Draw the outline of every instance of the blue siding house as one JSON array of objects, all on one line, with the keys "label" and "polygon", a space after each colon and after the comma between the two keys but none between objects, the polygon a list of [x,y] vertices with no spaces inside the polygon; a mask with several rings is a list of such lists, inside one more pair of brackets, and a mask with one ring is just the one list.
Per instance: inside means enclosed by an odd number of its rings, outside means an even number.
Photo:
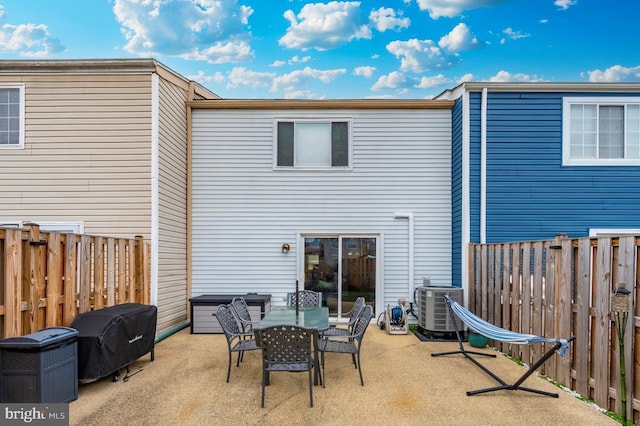
[{"label": "blue siding house", "polygon": [[462,84],[441,94],[436,98],[455,100],[452,119],[452,283],[460,287],[465,281],[468,242],[489,243],[494,242],[550,239],[559,234],[579,237],[608,233],[640,233],[640,85],[623,83],[474,83]]}]

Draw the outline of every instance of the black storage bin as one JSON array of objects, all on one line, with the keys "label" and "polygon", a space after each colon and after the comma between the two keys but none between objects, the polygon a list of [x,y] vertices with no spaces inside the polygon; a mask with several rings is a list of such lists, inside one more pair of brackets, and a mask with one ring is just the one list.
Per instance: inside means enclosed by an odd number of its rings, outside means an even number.
[{"label": "black storage bin", "polygon": [[0,403],[66,403],[77,399],[78,391],[77,360],[77,338],[78,332],[72,328],[64,327],[50,327],[28,335],[0,340]]},{"label": "black storage bin", "polygon": [[144,355],[150,352],[152,362],[154,357],[153,353],[155,338],[157,318],[157,310],[156,306],[131,303],[128,303],[79,314],[70,326],[78,331],[78,379],[87,381],[94,380],[111,375],[117,380],[120,370]]},{"label": "black storage bin", "polygon": [[235,297],[243,297],[247,304],[252,319],[257,320],[262,319],[271,309],[271,294],[264,294],[249,293],[245,294],[229,294],[207,295],[201,295],[190,299],[191,315],[191,334],[222,334],[223,332],[216,317],[212,315],[220,304],[230,304]]}]

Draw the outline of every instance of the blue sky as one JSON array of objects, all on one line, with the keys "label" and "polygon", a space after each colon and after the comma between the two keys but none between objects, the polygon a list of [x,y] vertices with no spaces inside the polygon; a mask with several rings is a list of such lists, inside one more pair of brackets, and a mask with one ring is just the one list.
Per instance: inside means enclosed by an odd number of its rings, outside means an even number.
[{"label": "blue sky", "polygon": [[377,98],[429,98],[464,81],[585,82],[640,82],[640,32],[636,29],[640,14],[640,0],[411,0],[311,1],[289,0],[0,0],[0,59],[91,59],[153,57],[183,75],[197,81],[224,98],[302,98],[306,99]]}]

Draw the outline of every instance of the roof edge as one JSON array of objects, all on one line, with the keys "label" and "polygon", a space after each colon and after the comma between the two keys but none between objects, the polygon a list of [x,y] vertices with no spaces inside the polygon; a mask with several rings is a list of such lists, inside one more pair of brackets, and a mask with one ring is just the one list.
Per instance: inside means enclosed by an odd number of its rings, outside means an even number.
[{"label": "roof edge", "polygon": [[633,93],[640,93],[640,82],[553,82],[477,82],[464,82],[453,88],[445,90],[433,98],[435,99],[455,99],[460,96],[463,91],[480,91],[484,89],[494,92],[583,92],[601,93],[608,92]]},{"label": "roof edge", "polygon": [[193,83],[195,91],[200,96],[211,99],[219,98],[219,96],[199,83],[191,80],[153,58],[124,58],[122,59],[76,59],[54,60],[0,60],[0,74],[41,74],[50,73],[83,74],[116,73],[120,74],[137,73],[156,73],[162,70],[187,84]]},{"label": "roof edge", "polygon": [[78,59],[56,60],[0,60],[0,74],[15,73],[48,73],[55,72],[76,73],[99,72],[154,72],[157,66],[167,67],[162,65],[154,59],[148,58],[137,58],[133,59]]},{"label": "roof edge", "polygon": [[342,99],[320,100],[311,100],[267,99],[220,99],[218,100],[199,100],[188,102],[189,106],[195,109],[245,109],[268,110],[281,109],[294,110],[299,109],[322,110],[333,109],[337,110],[354,109],[450,109],[454,106],[454,101],[444,100],[420,99],[407,100],[399,99]]}]

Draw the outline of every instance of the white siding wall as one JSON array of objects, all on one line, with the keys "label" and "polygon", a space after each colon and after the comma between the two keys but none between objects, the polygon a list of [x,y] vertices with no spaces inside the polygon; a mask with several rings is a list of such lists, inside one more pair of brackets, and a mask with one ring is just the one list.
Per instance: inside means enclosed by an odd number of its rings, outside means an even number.
[{"label": "white siding wall", "polygon": [[[252,291],[272,294],[274,305],[282,304],[286,293],[295,289],[299,257],[298,236],[302,233],[352,233],[381,235],[383,276],[378,283],[384,290],[384,300],[378,300],[378,309],[386,303],[396,304],[398,297],[409,297],[408,244],[408,220],[393,218],[396,211],[412,212],[415,217],[415,285],[421,284],[421,275],[431,275],[433,285],[451,285],[451,240],[450,153],[451,143],[450,110],[265,111],[236,110],[228,111],[195,109],[193,113],[193,296],[215,293],[242,293]],[[345,171],[288,171],[272,169],[274,118],[322,117],[353,118],[353,169]],[[283,242],[292,245],[290,254],[280,253]]]}]

